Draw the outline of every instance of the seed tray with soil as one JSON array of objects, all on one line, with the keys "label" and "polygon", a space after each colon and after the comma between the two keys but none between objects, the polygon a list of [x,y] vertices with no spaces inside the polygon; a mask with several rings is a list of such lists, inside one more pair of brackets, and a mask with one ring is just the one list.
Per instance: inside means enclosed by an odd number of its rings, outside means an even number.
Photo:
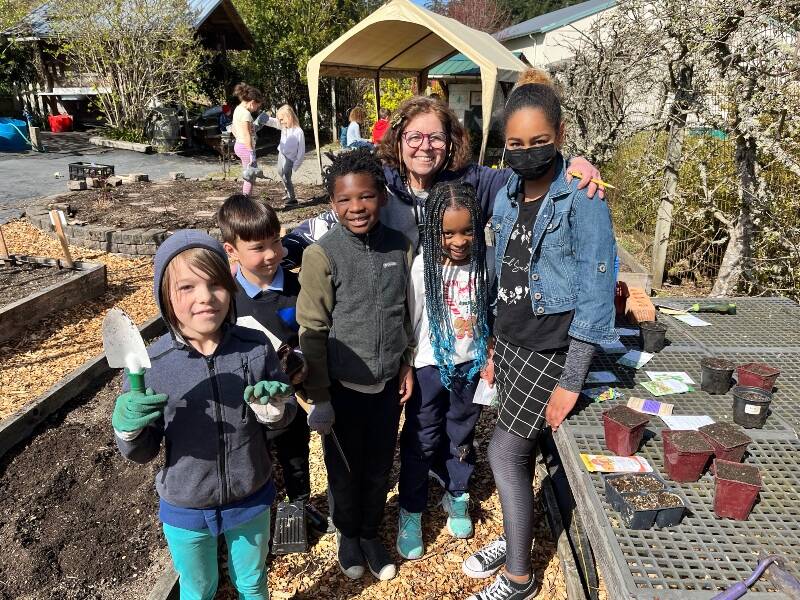
[{"label": "seed tray with soil", "polygon": [[0,599],[9,600],[23,596],[31,600],[67,600],[144,599],[170,561],[157,518],[157,497],[152,487],[159,459],[147,465],[140,465],[124,460],[116,449],[109,417],[122,382],[117,375],[109,382],[84,393],[43,424],[25,444],[7,454],[0,463],[0,547]]},{"label": "seed tray with soil", "polygon": [[622,495],[622,507],[620,514],[623,522],[628,528],[637,530],[650,529],[654,524],[659,527],[669,527],[679,524],[685,511],[685,502],[679,495],[665,490],[645,493],[630,493]]},{"label": "seed tray with soil", "polygon": [[654,473],[639,474],[631,473],[629,474],[621,474],[603,475],[606,499],[615,511],[620,512],[623,504],[622,499],[622,494],[630,493],[649,492],[656,492],[664,489],[665,485],[664,481]]},{"label": "seed tray with soil", "polygon": [[702,476],[709,459],[714,454],[714,448],[705,438],[702,434],[696,431],[676,431],[664,429],[661,433],[663,443],[664,463],[669,478],[678,482],[690,482],[697,481]]},{"label": "seed tray with soil", "polygon": [[714,448],[714,454],[715,458],[734,462],[741,462],[748,445],[752,442],[752,439],[735,426],[729,423],[722,422],[718,422],[698,428],[699,432],[709,441]]},{"label": "seed tray with soil", "polygon": [[[233,180],[213,181],[180,180],[160,183],[141,182],[133,183],[114,188],[97,189],[65,194],[49,201],[69,205],[68,223],[73,224],[91,224],[123,229],[164,229],[169,231],[182,228],[210,229],[217,227],[215,215],[217,210],[227,196],[241,192],[242,184]],[[259,180],[254,187],[254,197],[265,201],[277,210],[282,225],[296,223],[315,216],[328,208],[328,199],[322,186],[295,183],[295,191],[299,204],[290,208],[284,208],[282,199],[284,192],[282,183]]]},{"label": "seed tray with soil", "polygon": [[637,451],[642,440],[645,428],[649,421],[649,417],[624,405],[618,405],[602,413],[606,446],[610,451],[619,456],[631,456]]}]

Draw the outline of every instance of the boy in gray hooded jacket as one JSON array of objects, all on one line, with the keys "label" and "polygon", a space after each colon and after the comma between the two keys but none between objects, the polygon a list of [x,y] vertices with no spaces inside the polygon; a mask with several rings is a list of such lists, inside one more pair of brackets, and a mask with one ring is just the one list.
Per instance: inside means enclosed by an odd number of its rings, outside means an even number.
[{"label": "boy in gray hooded jacket", "polygon": [[126,390],[117,400],[112,420],[119,449],[126,458],[143,464],[154,459],[165,445],[164,466],[155,479],[160,500],[159,515],[180,582],[181,598],[206,599],[214,597],[218,581],[217,536],[224,534],[229,550],[232,580],[242,599],[268,600],[265,560],[268,552],[270,508],[275,492],[264,426],[274,428],[285,427],[297,411],[291,388],[274,349],[263,333],[235,325],[234,295],[236,290],[222,245],[202,231],[178,230],[160,246],[155,258],[154,294],[169,331],[147,349],[153,367],[146,373],[148,389],[144,392]]}]

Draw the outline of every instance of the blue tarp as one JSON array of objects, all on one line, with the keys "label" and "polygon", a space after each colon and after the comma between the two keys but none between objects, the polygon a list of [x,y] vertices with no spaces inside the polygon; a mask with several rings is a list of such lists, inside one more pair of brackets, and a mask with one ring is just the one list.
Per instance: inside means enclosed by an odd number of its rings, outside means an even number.
[{"label": "blue tarp", "polygon": [[5,152],[18,152],[30,150],[30,144],[26,135],[27,126],[26,122],[21,120],[4,117],[0,117],[0,151]]}]

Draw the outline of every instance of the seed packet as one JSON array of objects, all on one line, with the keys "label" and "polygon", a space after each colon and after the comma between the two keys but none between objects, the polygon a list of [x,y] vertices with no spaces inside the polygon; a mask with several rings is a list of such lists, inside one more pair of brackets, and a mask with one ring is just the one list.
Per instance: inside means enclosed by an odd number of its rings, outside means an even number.
[{"label": "seed packet", "polygon": [[606,473],[629,472],[644,473],[653,471],[652,467],[645,458],[637,456],[625,457],[604,455],[586,454],[581,453],[580,457],[589,472],[602,472]]}]

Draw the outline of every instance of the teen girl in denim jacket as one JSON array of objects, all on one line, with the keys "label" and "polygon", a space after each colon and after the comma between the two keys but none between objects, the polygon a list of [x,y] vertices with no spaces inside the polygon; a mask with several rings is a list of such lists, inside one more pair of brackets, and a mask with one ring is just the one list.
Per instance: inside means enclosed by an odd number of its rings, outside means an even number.
[{"label": "teen girl in denim jacket", "polygon": [[506,161],[514,172],[505,188],[496,195],[492,219],[496,240],[496,272],[497,294],[493,360],[485,376],[497,381],[499,405],[498,418],[488,452],[503,511],[505,536],[464,561],[464,571],[475,577],[487,577],[505,562],[505,568],[495,581],[468,600],[527,600],[536,594],[530,555],[533,531],[533,500],[531,467],[539,432],[547,422],[554,431],[576,404],[596,345],[617,340],[614,325],[614,260],[616,248],[608,204],[589,199],[584,190],[577,190],[577,182],[567,183],[564,177],[565,162],[559,150],[565,136],[560,103],[548,76],[533,69],[522,75],[505,108]]}]

